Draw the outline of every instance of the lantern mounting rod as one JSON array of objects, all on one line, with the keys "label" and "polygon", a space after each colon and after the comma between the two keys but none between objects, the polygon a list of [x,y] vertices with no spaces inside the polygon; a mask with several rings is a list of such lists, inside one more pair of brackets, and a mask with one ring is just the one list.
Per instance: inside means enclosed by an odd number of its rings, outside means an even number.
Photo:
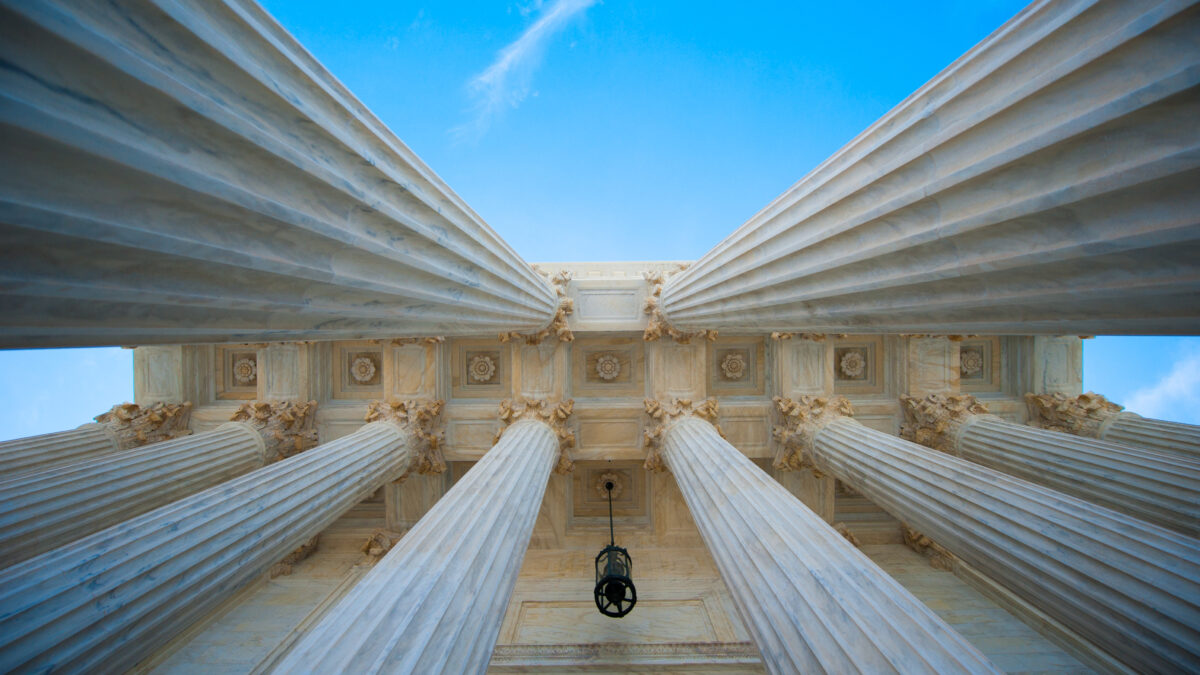
[{"label": "lantern mounting rod", "polygon": [[610,545],[615,545],[615,539],[613,521],[612,492],[614,485],[612,481],[607,481],[605,484],[605,488],[607,492],[609,505],[610,525]]}]

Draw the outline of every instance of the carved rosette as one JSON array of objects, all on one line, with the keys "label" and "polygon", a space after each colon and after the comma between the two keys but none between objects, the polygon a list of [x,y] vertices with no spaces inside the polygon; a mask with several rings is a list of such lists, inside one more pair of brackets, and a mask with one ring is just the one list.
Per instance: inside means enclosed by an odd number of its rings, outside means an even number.
[{"label": "carved rosette", "polygon": [[901,524],[904,543],[917,553],[927,557],[931,566],[942,571],[952,571],[957,557],[925,535],[912,528],[906,523]]},{"label": "carved rosette", "polygon": [[661,457],[661,448],[667,430],[682,417],[695,417],[711,423],[721,437],[725,439],[725,435],[718,423],[719,405],[715,398],[709,398],[694,405],[690,399],[676,398],[665,404],[654,399],[644,399],[645,412],[649,419],[647,427],[643,432],[643,443],[648,452],[643,468],[657,472],[666,471],[666,466]]},{"label": "carved rosette", "polygon": [[1107,400],[1104,396],[1089,392],[1073,397],[1058,393],[1054,394],[1038,394],[1028,393],[1025,397],[1029,413],[1030,424],[1041,428],[1095,438],[1099,438],[1105,422],[1122,412],[1123,407]]},{"label": "carved rosette", "polygon": [[988,415],[988,409],[971,395],[951,395],[934,394],[920,398],[908,396],[900,397],[901,407],[905,416],[905,423],[901,425],[900,436],[905,439],[948,454],[957,454],[957,438],[963,424],[980,415]]},{"label": "carved rosette", "polygon": [[777,396],[773,398],[779,418],[779,423],[773,427],[772,433],[779,446],[773,464],[777,468],[783,470],[811,469],[819,476],[823,475],[815,467],[811,460],[814,438],[819,431],[835,420],[853,415],[853,407],[845,397],[839,396],[830,397],[802,396],[798,400]]},{"label": "carved rosette", "polygon": [[444,432],[436,428],[444,405],[443,400],[394,400],[386,401],[376,400],[370,402],[365,418],[366,422],[387,422],[400,426],[413,435],[416,440],[413,459],[401,480],[414,470],[420,474],[442,473],[447,468],[441,450],[444,439]]},{"label": "carved rosette", "polygon": [[315,419],[316,401],[300,402],[255,402],[242,404],[229,420],[247,423],[256,428],[266,445],[264,463],[278,461],[302,452],[316,445],[318,440],[318,433],[314,427]]},{"label": "carved rosette", "polygon": [[96,422],[106,425],[114,435],[120,448],[126,450],[191,434],[188,425],[192,405],[191,401],[177,404],[159,402],[147,407],[131,403],[126,403],[114,406],[111,410],[94,418]]},{"label": "carved rosette", "polygon": [[574,466],[568,451],[575,447],[576,437],[567,424],[573,411],[574,403],[573,399],[554,404],[542,399],[506,399],[500,402],[499,416],[502,426],[493,439],[493,445],[499,442],[504,433],[512,424],[525,419],[533,419],[547,424],[556,434],[559,444],[559,459],[553,471],[559,474],[566,474],[573,470]]},{"label": "carved rosette", "polygon": [[[643,278],[652,285],[651,293],[644,302],[643,313],[649,316],[643,336],[644,341],[654,341],[666,336],[670,337],[680,344],[687,344],[694,338],[702,337],[710,341],[715,341],[718,336],[717,330],[702,330],[691,332],[683,332],[670,325],[661,309],[660,299],[668,275],[662,272],[644,272]],[[687,265],[681,265],[677,271],[685,270]]]},{"label": "carved rosette", "polygon": [[559,301],[557,310],[549,325],[541,330],[530,334],[524,334],[516,332],[499,333],[500,342],[508,342],[512,340],[524,340],[527,345],[538,345],[552,334],[561,342],[571,342],[575,339],[569,326],[567,317],[574,312],[573,300],[567,297],[566,289],[571,279],[570,271],[562,270],[552,276],[550,281],[556,291]]}]

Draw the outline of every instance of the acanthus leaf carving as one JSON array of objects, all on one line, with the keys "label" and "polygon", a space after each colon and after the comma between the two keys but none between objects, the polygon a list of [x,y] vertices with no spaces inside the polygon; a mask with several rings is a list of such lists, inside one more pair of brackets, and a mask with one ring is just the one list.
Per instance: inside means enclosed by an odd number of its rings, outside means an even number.
[{"label": "acanthus leaf carving", "polygon": [[831,422],[853,415],[853,407],[845,397],[840,396],[826,397],[805,395],[796,400],[779,396],[773,398],[780,423],[773,427],[772,434],[779,446],[773,463],[776,469],[787,470],[811,469],[819,477],[823,475],[812,462],[813,443],[817,433]]},{"label": "acanthus leaf carving", "polygon": [[[788,332],[777,331],[770,333],[770,338],[775,341],[790,340],[794,338],[804,340],[815,342],[822,342],[831,335],[816,333]],[[832,334],[831,336],[839,339],[847,337],[847,334]]]},{"label": "acanthus leaf carving", "polygon": [[1104,396],[1090,392],[1076,396],[1070,396],[1059,393],[1051,394],[1041,394],[1027,393],[1025,397],[1029,413],[1030,424],[1041,428],[1095,438],[1099,438],[1104,423],[1116,415],[1131,415],[1131,413],[1122,413],[1123,407],[1107,400]]},{"label": "acanthus leaf carving", "polygon": [[948,454],[957,454],[957,440],[962,424],[980,415],[988,415],[988,409],[972,396],[967,394],[955,395],[933,394],[923,397],[901,396],[900,400],[905,419],[900,429],[900,437]]},{"label": "acanthus leaf carving", "polygon": [[655,399],[644,399],[644,407],[649,423],[643,433],[643,444],[647,451],[647,458],[644,464],[645,469],[657,472],[666,471],[666,466],[661,455],[661,451],[666,432],[675,422],[684,417],[695,417],[710,423],[721,437],[726,437],[718,422],[719,414],[719,405],[716,399],[710,397],[699,403],[694,405],[690,399],[675,398],[668,402],[661,402]]},{"label": "acanthus leaf carving", "polygon": [[951,552],[935,542],[930,538],[911,527],[906,522],[901,524],[904,543],[917,553],[927,557],[931,566],[942,571],[953,571],[956,558]]},{"label": "acanthus leaf carving", "polygon": [[838,522],[833,525],[833,528],[855,547],[860,548],[862,545],[859,539],[853,533],[844,522]]},{"label": "acanthus leaf carving", "polygon": [[576,439],[568,424],[570,416],[573,414],[574,400],[570,399],[556,403],[541,399],[518,399],[503,399],[500,404],[499,415],[502,426],[493,439],[493,444],[498,443],[504,433],[512,424],[525,419],[533,419],[547,424],[557,436],[559,445],[559,457],[554,469],[554,473],[563,474],[571,472],[575,466],[568,453],[575,445]]},{"label": "acanthus leaf carving", "polygon": [[315,419],[316,401],[300,402],[254,402],[242,404],[231,417],[231,421],[248,423],[256,429],[266,444],[266,456],[264,462],[278,461],[302,452],[316,445],[318,440],[318,433],[314,427]]},{"label": "acanthus leaf carving", "polygon": [[570,271],[561,270],[550,277],[550,282],[554,286],[559,302],[557,309],[549,325],[539,331],[529,334],[524,334],[517,332],[505,332],[499,334],[499,340],[504,343],[514,340],[524,340],[527,345],[538,345],[552,334],[561,342],[572,342],[574,337],[569,325],[567,317],[574,312],[574,301],[567,296],[566,290],[571,278]]},{"label": "acanthus leaf carving", "polygon": [[[694,338],[702,337],[710,342],[716,340],[719,332],[715,330],[701,330],[690,332],[684,332],[677,329],[668,322],[665,315],[662,311],[659,302],[668,274],[660,271],[644,272],[643,277],[652,287],[651,294],[645,298],[642,312],[648,316],[647,324],[643,334],[644,341],[655,341],[667,336],[682,344],[687,344]],[[680,265],[679,271],[687,267]]]},{"label": "acanthus leaf carving", "polygon": [[126,403],[114,406],[107,412],[94,417],[95,421],[106,426],[114,435],[120,449],[125,450],[192,434],[188,427],[192,406],[191,402],[177,403],[165,403],[159,402],[146,407],[132,403]]},{"label": "acanthus leaf carving", "polygon": [[445,402],[441,400],[393,400],[384,401],[378,400],[369,402],[365,422],[388,422],[399,426],[412,434],[415,440],[414,457],[408,468],[399,480],[403,480],[413,471],[422,474],[441,473],[445,471],[446,466],[441,448],[444,442],[444,432],[436,428]]},{"label": "acanthus leaf carving", "polygon": [[319,544],[319,533],[309,538],[306,542],[283,558],[281,561],[273,565],[269,571],[269,577],[272,578],[283,575],[290,575],[293,571],[294,566],[311,555],[317,548]]},{"label": "acanthus leaf carving", "polygon": [[430,337],[418,337],[396,338],[391,340],[391,344],[395,346],[401,346],[419,344],[430,346],[438,345],[444,342],[446,338],[443,336],[432,336]]}]

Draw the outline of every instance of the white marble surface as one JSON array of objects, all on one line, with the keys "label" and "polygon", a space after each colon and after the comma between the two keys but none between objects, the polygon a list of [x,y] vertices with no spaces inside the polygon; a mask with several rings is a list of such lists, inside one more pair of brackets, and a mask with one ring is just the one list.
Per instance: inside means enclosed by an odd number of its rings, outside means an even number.
[{"label": "white marble surface", "polygon": [[112,5],[50,0],[42,3],[6,2],[0,29],[0,58],[10,65],[0,77],[3,159],[0,165],[0,279],[0,347],[265,341],[469,334],[538,330],[548,325],[558,304],[554,291],[441,180],[260,7],[250,0],[159,5],[148,0]]},{"label": "white marble surface", "polygon": [[1200,462],[1200,426],[1143,417],[1135,414],[1121,414],[1106,425],[1102,425],[1100,438],[1111,442],[1189,457]]},{"label": "white marble surface", "polygon": [[213,431],[154,444],[0,481],[0,568],[74,542],[80,538],[263,466],[266,455],[264,442],[253,427],[244,423],[229,423]]},{"label": "white marble surface", "polygon": [[410,434],[389,423],[373,423],[352,434],[128,520],[62,547],[0,571],[0,671],[120,672],[128,669],[246,584],[377,489],[383,482],[396,479],[407,469],[411,455]]},{"label": "white marble surface", "polygon": [[0,444],[0,479],[10,479],[22,474],[46,470],[119,452],[120,447],[115,435],[105,424],[89,423],[76,429],[11,440]]},{"label": "white marble surface", "polygon": [[484,673],[491,656],[549,478],[558,456],[558,438],[548,425],[528,419],[511,425],[493,448],[451,488],[406,536],[280,661],[272,673]]},{"label": "white marble surface", "polygon": [[1200,659],[1200,540],[863,426],[849,417],[827,424],[815,437],[813,456],[818,468],[840,479],[895,516],[1040,609],[1138,671],[1176,672],[1193,670]]},{"label": "white marble surface", "polygon": [[948,67],[767,206],[688,269],[667,282],[660,304],[668,320],[680,330],[708,329],[983,334],[1191,334],[1200,331],[1200,191],[1195,190],[1199,155],[1200,18],[1192,2],[1153,1],[1092,3],[1038,0]]},{"label": "white marble surface", "polygon": [[696,418],[684,418],[666,431],[662,454],[759,650],[768,671],[775,673],[998,672],[996,668],[975,648],[802,503],[718,435],[712,424]]}]

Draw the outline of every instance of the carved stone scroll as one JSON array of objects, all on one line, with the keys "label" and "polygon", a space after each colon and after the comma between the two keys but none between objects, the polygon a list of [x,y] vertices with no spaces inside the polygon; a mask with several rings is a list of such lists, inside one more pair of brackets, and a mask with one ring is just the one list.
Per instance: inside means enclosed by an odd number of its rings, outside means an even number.
[{"label": "carved stone scroll", "polygon": [[648,470],[659,472],[667,470],[660,453],[665,433],[678,420],[685,417],[696,417],[710,423],[721,437],[726,438],[718,422],[719,404],[715,398],[709,398],[695,405],[688,399],[676,398],[665,404],[654,399],[644,399],[645,411],[650,421],[643,433],[643,443],[648,452],[644,467]]},{"label": "carved stone scroll", "polygon": [[314,427],[315,419],[316,401],[301,402],[285,401],[283,402],[255,402],[242,404],[229,420],[237,422],[245,422],[256,428],[266,444],[266,453],[263,464],[281,460],[304,451],[316,445],[318,440],[318,433]]},{"label": "carved stone scroll", "polygon": [[444,442],[444,432],[436,428],[445,403],[441,400],[396,400],[384,401],[376,400],[369,403],[365,419],[367,423],[381,421],[395,424],[411,432],[416,440],[413,449],[413,460],[401,480],[414,471],[420,474],[441,473],[445,471],[446,467],[441,447]]},{"label": "carved stone scroll", "polygon": [[987,408],[970,395],[953,395],[934,394],[923,397],[901,396],[900,401],[906,420],[900,430],[900,437],[949,454],[957,454],[957,436],[961,430],[962,424],[977,415],[988,415]]},{"label": "carved stone scroll", "polygon": [[508,428],[519,420],[534,419],[547,424],[555,432],[559,446],[559,454],[554,473],[563,474],[571,472],[574,466],[568,451],[575,447],[576,439],[567,422],[573,412],[574,400],[570,399],[555,404],[539,399],[506,399],[500,402],[499,416],[502,426],[495,436],[493,444],[498,443]]},{"label": "carved stone scroll", "polygon": [[110,411],[94,417],[95,421],[108,427],[114,434],[121,449],[126,450],[191,434],[188,428],[192,403],[188,402],[177,404],[161,402],[145,407],[130,402],[114,406]]},{"label": "carved stone scroll", "polygon": [[772,428],[773,438],[780,444],[773,463],[776,468],[786,470],[813,469],[819,478],[823,474],[815,469],[811,460],[812,445],[815,435],[830,422],[841,417],[853,415],[853,407],[846,398],[839,396],[831,397],[801,396],[798,401],[776,395],[774,399],[780,422]]}]

